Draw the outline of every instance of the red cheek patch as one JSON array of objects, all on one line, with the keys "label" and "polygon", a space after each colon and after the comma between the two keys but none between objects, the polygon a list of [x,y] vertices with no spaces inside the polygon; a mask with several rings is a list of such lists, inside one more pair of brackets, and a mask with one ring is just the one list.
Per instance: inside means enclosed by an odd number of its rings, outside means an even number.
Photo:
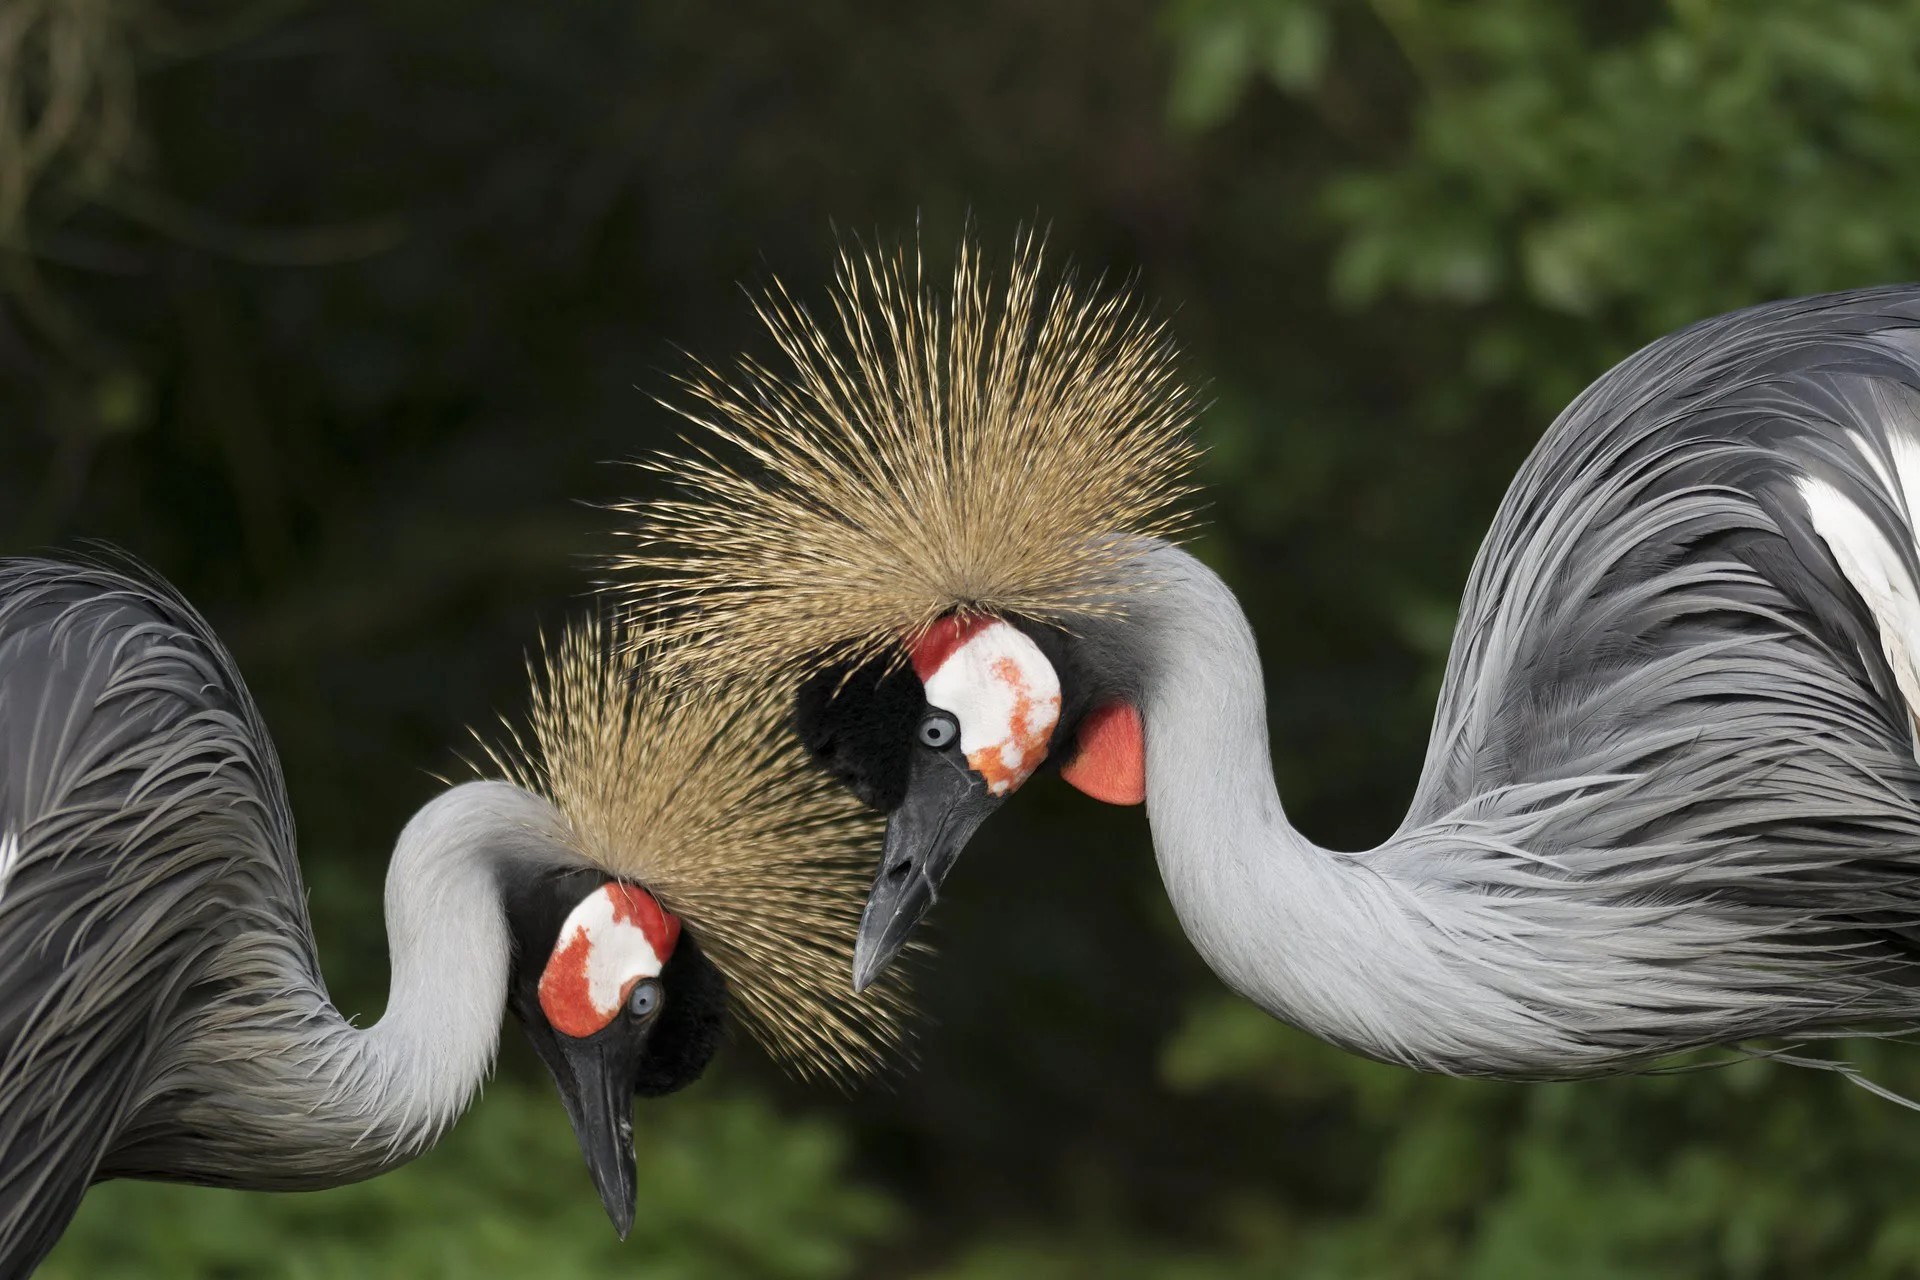
[{"label": "red cheek patch", "polygon": [[1144,733],[1139,713],[1127,702],[1114,702],[1095,709],[1084,720],[1076,738],[1076,753],[1061,769],[1061,775],[1067,782],[1099,801],[1126,806],[1143,802],[1146,796]]},{"label": "red cheek patch", "polygon": [[553,1029],[576,1039],[591,1036],[606,1027],[621,1010],[636,982],[658,975],[677,944],[681,924],[641,888],[613,881],[593,891],[574,908],[560,929],[556,945],[542,973],[537,992],[541,1007]]},{"label": "red cheek patch", "polygon": [[543,1011],[556,1030],[576,1038],[588,1036],[605,1026],[611,1018],[602,1016],[591,1000],[587,965],[592,944],[585,930],[576,929],[553,953],[541,978],[538,993]]}]

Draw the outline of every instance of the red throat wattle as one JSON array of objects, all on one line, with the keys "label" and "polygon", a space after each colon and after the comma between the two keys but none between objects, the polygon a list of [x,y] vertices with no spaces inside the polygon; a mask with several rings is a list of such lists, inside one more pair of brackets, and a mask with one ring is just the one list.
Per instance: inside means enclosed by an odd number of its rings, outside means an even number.
[{"label": "red throat wattle", "polygon": [[1075,755],[1061,767],[1061,777],[1096,800],[1125,806],[1144,802],[1146,791],[1143,723],[1136,709],[1126,702],[1114,702],[1097,708],[1086,716],[1077,735]]}]

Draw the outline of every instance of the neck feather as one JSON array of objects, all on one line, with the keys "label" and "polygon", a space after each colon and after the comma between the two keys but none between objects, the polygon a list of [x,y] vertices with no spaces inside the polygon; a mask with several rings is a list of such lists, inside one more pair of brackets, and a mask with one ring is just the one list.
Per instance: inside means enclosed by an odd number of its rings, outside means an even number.
[{"label": "neck feather", "polygon": [[500,886],[499,869],[510,861],[554,861],[554,850],[566,848],[565,820],[544,800],[507,783],[477,782],[454,788],[423,807],[401,832],[386,880],[385,907],[391,970],[388,1004],[380,1020],[358,1035],[357,1054],[362,1077],[351,1107],[382,1117],[382,1126],[425,1147],[466,1108],[494,1061],[510,975],[512,943]]},{"label": "neck feather", "polygon": [[1153,583],[1128,601],[1125,621],[1088,631],[1096,663],[1128,673],[1145,724],[1148,813],[1162,877],[1183,927],[1202,956],[1229,986],[1267,1011],[1338,1045],[1378,1058],[1439,1071],[1502,1071],[1511,1068],[1490,1045],[1539,1041],[1533,1013],[1446,954],[1445,940],[1456,933],[1454,896],[1444,885],[1391,874],[1387,860],[1320,849],[1294,829],[1285,817],[1272,774],[1261,669],[1253,635],[1233,595],[1214,573],[1183,551],[1160,543],[1147,553]]},{"label": "neck feather", "polygon": [[183,1028],[176,1069],[157,1085],[164,1119],[153,1148],[139,1142],[114,1163],[121,1172],[263,1189],[311,1189],[382,1173],[427,1149],[464,1110],[492,1067],[510,979],[512,943],[500,886],[500,869],[515,861],[552,863],[565,857],[564,820],[545,800],[503,782],[476,782],[451,789],[422,808],[404,828],[395,847],[384,891],[392,979],[386,1010],[373,1026],[356,1029],[338,1014],[318,977],[279,931],[247,930],[217,959],[215,976],[234,994],[206,1005]]}]

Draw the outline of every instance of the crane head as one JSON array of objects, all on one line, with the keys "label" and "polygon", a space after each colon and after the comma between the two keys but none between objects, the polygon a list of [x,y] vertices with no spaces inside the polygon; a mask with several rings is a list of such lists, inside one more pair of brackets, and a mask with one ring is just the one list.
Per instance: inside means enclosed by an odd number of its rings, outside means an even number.
[{"label": "crane head", "polygon": [[517,960],[508,1003],[554,1079],[598,1193],[621,1238],[627,1236],[636,1211],[636,1168],[631,1119],[632,1098],[670,1093],[697,1079],[711,1059],[724,1032],[725,982],[694,941],[645,889],[587,867],[539,874],[507,897]]},{"label": "crane head", "polygon": [[986,615],[954,613],[944,617],[910,642],[905,666],[873,661],[851,671],[826,667],[800,690],[796,719],[800,735],[816,758],[867,802],[889,814],[881,864],[867,901],[854,951],[854,987],[859,991],[895,958],[933,902],[961,850],[989,815],[1047,761],[1057,738],[1072,744],[1061,772],[1067,780],[1101,800],[1138,803],[1144,761],[1138,717],[1125,702],[1100,701],[1079,670],[1068,639],[1058,630]]}]

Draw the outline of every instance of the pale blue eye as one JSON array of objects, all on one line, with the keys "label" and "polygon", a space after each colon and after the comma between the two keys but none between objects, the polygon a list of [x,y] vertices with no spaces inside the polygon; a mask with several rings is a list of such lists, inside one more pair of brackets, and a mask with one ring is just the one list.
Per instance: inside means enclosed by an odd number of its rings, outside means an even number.
[{"label": "pale blue eye", "polygon": [[919,726],[918,735],[921,744],[933,749],[943,749],[951,744],[958,736],[958,724],[950,714],[935,710],[924,717]]},{"label": "pale blue eye", "polygon": [[629,999],[630,1010],[635,1016],[644,1018],[652,1016],[661,1005],[663,994],[658,983],[650,980],[645,980],[635,985]]}]

